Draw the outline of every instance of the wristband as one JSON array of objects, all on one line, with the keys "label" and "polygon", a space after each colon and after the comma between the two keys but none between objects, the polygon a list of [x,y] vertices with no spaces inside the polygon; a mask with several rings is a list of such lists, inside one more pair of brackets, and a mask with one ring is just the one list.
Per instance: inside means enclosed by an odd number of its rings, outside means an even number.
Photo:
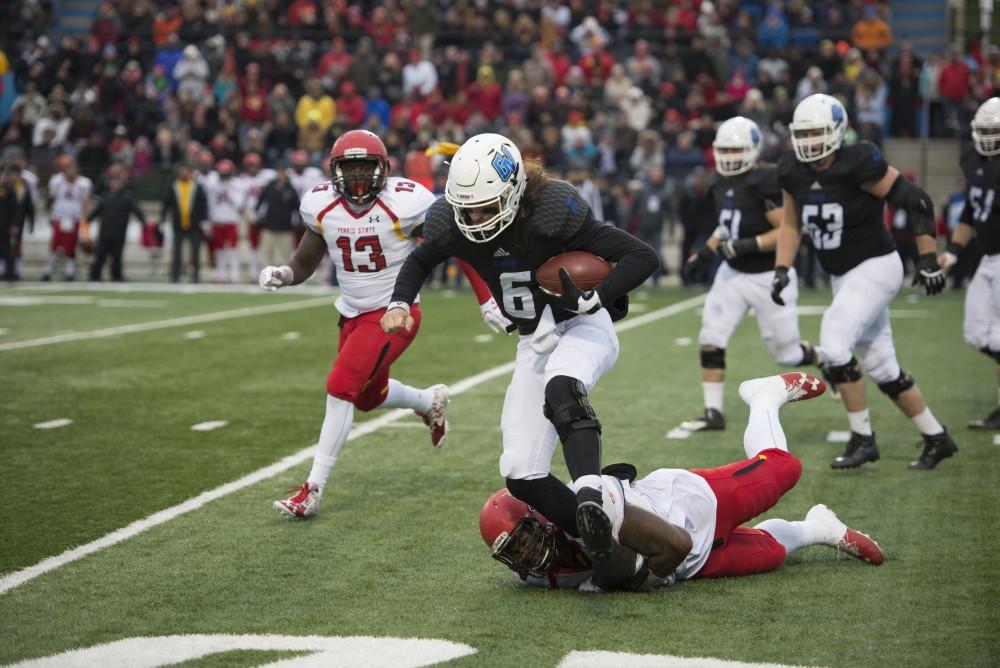
[{"label": "wristband", "polygon": [[965,250],[965,246],[959,244],[952,241],[948,241],[946,248],[946,252],[951,253],[957,257]]},{"label": "wristband", "polygon": [[410,312],[410,306],[407,302],[401,301],[391,302],[386,308],[387,312],[394,309],[403,309],[408,315]]}]

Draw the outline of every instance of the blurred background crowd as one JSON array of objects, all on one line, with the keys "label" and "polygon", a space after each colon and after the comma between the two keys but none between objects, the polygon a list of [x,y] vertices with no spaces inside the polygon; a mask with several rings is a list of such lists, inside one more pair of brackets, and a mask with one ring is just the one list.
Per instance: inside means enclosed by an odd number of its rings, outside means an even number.
[{"label": "blurred background crowd", "polygon": [[[524,153],[580,187],[599,218],[628,229],[658,248],[664,235],[681,238],[681,257],[715,226],[709,192],[712,170],[711,142],[719,122],[735,115],[749,116],[766,132],[765,159],[773,160],[787,144],[787,129],[796,102],[819,91],[840,97],[854,124],[848,141],[925,136],[961,138],[978,103],[995,94],[1000,83],[1000,48],[971,39],[963,47],[921,54],[892,34],[892,5],[854,0],[621,0],[617,1],[485,0],[113,0],[97,3],[82,31],[53,30],[69,5],[89,0],[9,0],[0,11],[0,68],[5,74],[0,106],[0,156],[24,160],[45,187],[60,155],[71,154],[99,193],[112,164],[124,167],[140,200],[161,200],[179,165],[205,155],[239,164],[247,154],[259,154],[266,168],[283,169],[295,150],[321,169],[334,138],[347,129],[366,128],[384,138],[395,172],[440,192],[444,180],[441,160],[425,153],[437,141],[461,142],[468,136],[490,130],[511,136]],[[665,266],[676,270],[679,258],[665,258]]]}]

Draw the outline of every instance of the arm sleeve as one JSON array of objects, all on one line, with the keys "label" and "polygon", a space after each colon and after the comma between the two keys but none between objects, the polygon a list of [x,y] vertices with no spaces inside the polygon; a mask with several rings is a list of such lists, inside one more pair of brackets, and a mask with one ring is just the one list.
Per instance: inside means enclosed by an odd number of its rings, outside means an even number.
[{"label": "arm sleeve", "polygon": [[616,263],[611,273],[596,289],[603,305],[611,304],[644,282],[659,266],[658,254],[649,246],[625,231],[612,226],[593,223],[584,227],[567,245],[568,250],[581,250],[590,252]]},{"label": "arm sleeve", "polygon": [[434,248],[432,244],[424,243],[417,247],[405,260],[396,279],[392,296],[389,302],[404,302],[408,304],[412,304],[423,284],[435,266],[447,259],[448,255]]},{"label": "arm sleeve", "polygon": [[471,286],[475,293],[479,304],[486,302],[493,296],[487,284],[478,274],[472,266],[463,260],[456,258],[459,265],[469,281]]}]

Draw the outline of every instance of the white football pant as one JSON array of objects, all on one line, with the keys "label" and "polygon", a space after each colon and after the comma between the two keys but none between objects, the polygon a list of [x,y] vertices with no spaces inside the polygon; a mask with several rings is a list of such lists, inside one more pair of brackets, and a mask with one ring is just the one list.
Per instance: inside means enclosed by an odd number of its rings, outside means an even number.
[{"label": "white football pant", "polygon": [[963,330],[965,342],[978,350],[986,348],[992,351],[1000,351],[1000,254],[984,256],[967,290],[965,301],[965,310]]}]

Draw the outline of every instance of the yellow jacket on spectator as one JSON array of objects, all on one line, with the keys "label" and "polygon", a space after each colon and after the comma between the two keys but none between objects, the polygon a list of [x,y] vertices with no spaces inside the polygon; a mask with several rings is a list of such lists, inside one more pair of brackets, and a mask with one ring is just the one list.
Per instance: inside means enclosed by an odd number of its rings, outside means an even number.
[{"label": "yellow jacket on spectator", "polygon": [[309,112],[319,112],[317,122],[320,128],[324,133],[332,126],[336,119],[336,106],[334,100],[328,95],[323,95],[317,99],[306,93],[300,98],[296,108],[295,120],[300,130],[304,130],[308,125],[311,119],[316,119],[316,115]]}]

